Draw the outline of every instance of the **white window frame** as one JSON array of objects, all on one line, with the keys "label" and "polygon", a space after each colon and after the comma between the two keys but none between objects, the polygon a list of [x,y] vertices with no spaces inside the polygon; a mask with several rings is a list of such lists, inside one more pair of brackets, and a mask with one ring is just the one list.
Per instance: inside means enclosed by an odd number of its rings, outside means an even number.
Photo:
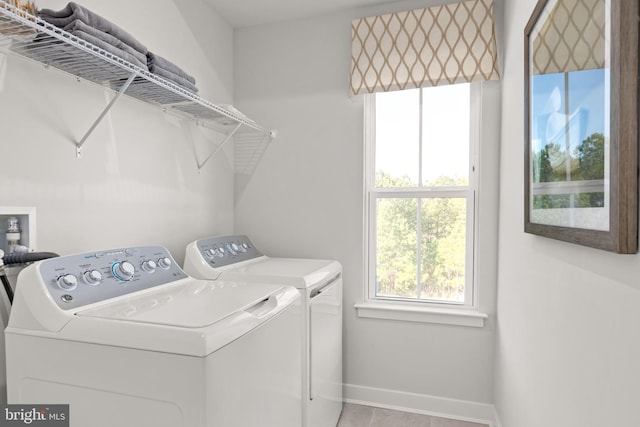
[{"label": "white window frame", "polygon": [[[365,269],[364,303],[355,305],[359,317],[368,317],[399,320],[442,323],[468,326],[483,327],[487,315],[478,312],[477,255],[478,217],[479,205],[478,158],[481,129],[480,125],[482,98],[482,83],[470,83],[470,102],[469,181],[468,186],[450,187],[420,187],[393,189],[375,188],[375,95],[365,95],[364,187],[365,211],[364,249]],[[406,299],[401,298],[376,296],[375,269],[376,271],[376,218],[375,211],[377,199],[400,197],[420,198],[449,197],[467,197],[467,233],[465,270],[465,303],[456,302]],[[422,162],[421,151],[419,157]]]}]

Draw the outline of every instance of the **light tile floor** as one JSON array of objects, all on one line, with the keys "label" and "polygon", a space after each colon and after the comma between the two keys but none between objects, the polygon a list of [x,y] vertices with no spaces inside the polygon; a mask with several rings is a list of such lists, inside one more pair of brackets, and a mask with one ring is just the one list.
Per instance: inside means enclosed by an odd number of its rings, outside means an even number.
[{"label": "light tile floor", "polygon": [[463,421],[454,420],[431,416],[386,409],[360,405],[345,403],[337,427],[489,427],[485,424],[481,424]]}]

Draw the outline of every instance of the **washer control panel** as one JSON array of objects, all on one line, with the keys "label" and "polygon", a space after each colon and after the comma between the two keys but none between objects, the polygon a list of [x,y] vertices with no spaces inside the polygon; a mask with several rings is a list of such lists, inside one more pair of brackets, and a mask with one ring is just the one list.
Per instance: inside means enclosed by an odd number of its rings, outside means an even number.
[{"label": "washer control panel", "polygon": [[157,246],[148,246],[100,251],[48,259],[41,262],[39,272],[48,292],[61,309],[71,309],[95,303],[127,294],[165,284],[188,277],[175,261],[167,249]]},{"label": "washer control panel", "polygon": [[211,266],[216,268],[252,259],[263,255],[253,245],[247,236],[243,235],[225,235],[197,240],[196,246],[201,257],[208,262]]}]

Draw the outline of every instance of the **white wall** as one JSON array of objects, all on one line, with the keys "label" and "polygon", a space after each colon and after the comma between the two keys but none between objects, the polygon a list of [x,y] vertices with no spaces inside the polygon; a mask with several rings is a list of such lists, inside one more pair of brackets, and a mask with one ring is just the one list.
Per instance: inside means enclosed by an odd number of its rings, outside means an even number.
[{"label": "white wall", "polygon": [[[125,97],[119,101],[87,141],[80,160],[75,157],[74,141],[79,140],[114,94],[88,82],[77,82],[74,77],[10,55],[0,54],[0,118],[2,133],[0,140],[0,206],[35,206],[37,210],[38,249],[63,254],[134,245],[157,244],[166,246],[181,263],[186,243],[200,236],[233,231],[233,176],[230,150],[219,153],[198,173],[196,158],[204,159],[221,136],[193,124],[167,116],[160,110]],[[177,63],[195,76],[202,96],[214,102],[231,103],[233,99],[233,30],[202,0],[177,1],[163,0],[133,2],[122,0],[108,1],[84,0],[82,4],[126,29],[153,51]],[[60,9],[66,4],[66,0],[38,1],[38,7]]]},{"label": "white wall", "polygon": [[[238,108],[278,129],[278,136],[267,150],[254,174],[236,176],[236,232],[249,234],[260,249],[272,255],[338,259],[344,266],[344,350],[344,377],[348,399],[367,399],[373,403],[430,411],[447,410],[440,404],[451,399],[484,404],[493,403],[493,368],[497,227],[497,117],[486,117],[487,123],[496,124],[483,130],[490,141],[482,155],[488,163],[484,171],[487,187],[486,197],[481,200],[484,245],[481,252],[481,309],[491,315],[488,325],[482,329],[358,318],[353,305],[363,301],[364,284],[363,231],[363,98],[348,98],[352,18],[393,11],[388,7],[368,9],[274,25],[241,29],[235,31],[235,95]],[[486,85],[488,104],[499,104],[499,83]],[[426,6],[423,1],[393,3],[393,10],[404,10]]]},{"label": "white wall", "polygon": [[637,382],[640,377],[640,283],[640,255],[617,255],[530,235],[523,232],[523,74],[523,59],[524,27],[535,5],[535,0],[506,1],[505,18],[506,62],[504,67],[501,169],[498,321],[495,398],[503,427],[599,427],[603,426],[634,427],[640,425],[640,389]]}]

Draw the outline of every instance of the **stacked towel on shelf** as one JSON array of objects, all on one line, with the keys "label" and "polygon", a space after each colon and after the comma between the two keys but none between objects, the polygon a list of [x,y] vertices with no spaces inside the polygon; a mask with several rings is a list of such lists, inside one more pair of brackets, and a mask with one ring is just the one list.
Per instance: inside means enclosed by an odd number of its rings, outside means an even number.
[{"label": "stacked towel on shelf", "polygon": [[112,54],[122,58],[147,71],[146,58],[147,48],[130,34],[110,21],[71,1],[66,7],[58,11],[43,9],[38,11],[38,16],[45,21],[97,46]]},{"label": "stacked towel on shelf", "polygon": [[[195,79],[176,64],[154,53],[148,51],[147,47],[129,33],[105,18],[74,2],[69,2],[63,9],[56,11],[48,9],[37,10],[37,15],[43,20],[107,52],[156,75],[194,93],[198,92]],[[136,86],[140,86],[141,97],[147,96],[154,84],[142,78],[136,78],[131,87],[130,92],[134,91]],[[111,86],[120,87],[124,81],[117,78]]]},{"label": "stacked towel on shelf", "polygon": [[76,20],[63,28],[66,31],[90,43],[143,69],[147,69],[145,54],[137,50],[108,33],[106,33],[89,26],[80,20]]},{"label": "stacked towel on shelf", "polygon": [[150,51],[148,51],[146,55],[147,59],[147,64],[149,71],[174,83],[194,93],[198,93],[198,89],[195,85],[195,79],[181,68],[172,62]]}]

